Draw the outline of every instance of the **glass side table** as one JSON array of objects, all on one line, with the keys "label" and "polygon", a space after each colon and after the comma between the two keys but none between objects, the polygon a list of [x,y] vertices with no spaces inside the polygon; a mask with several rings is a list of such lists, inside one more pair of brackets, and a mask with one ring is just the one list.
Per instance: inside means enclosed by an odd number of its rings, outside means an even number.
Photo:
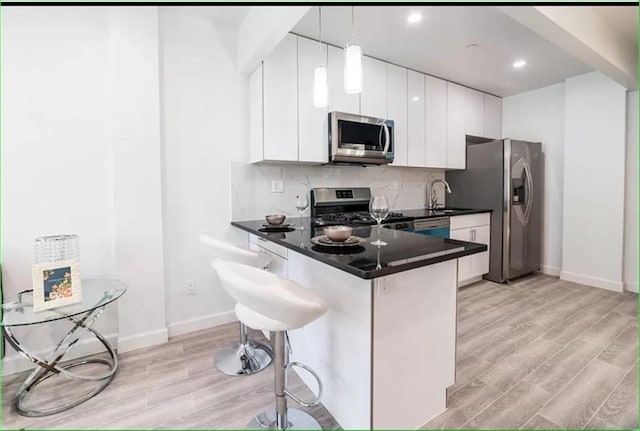
[{"label": "glass side table", "polygon": [[[91,327],[107,306],[121,297],[126,291],[126,285],[118,280],[100,279],[83,279],[82,284],[82,302],[50,310],[34,313],[32,289],[18,293],[16,300],[2,304],[3,315],[1,324],[4,337],[13,348],[37,366],[18,389],[12,401],[13,405],[19,414],[32,417],[52,415],[69,409],[88,400],[104,389],[114,377],[118,366],[117,354],[111,345],[101,334]],[[96,385],[92,390],[70,400],[63,400],[57,405],[44,409],[26,408],[23,402],[28,395],[33,392],[39,383],[59,373],[70,379],[84,381],[95,381]],[[16,327],[35,325],[45,325],[50,322],[63,319],[70,321],[73,325],[64,337],[43,357],[28,351],[14,335],[12,329]],[[103,345],[109,358],[77,358],[62,363],[63,358],[84,333],[92,335]],[[106,365],[109,370],[103,374],[91,375],[81,374],[70,370],[83,365],[96,363]]]}]

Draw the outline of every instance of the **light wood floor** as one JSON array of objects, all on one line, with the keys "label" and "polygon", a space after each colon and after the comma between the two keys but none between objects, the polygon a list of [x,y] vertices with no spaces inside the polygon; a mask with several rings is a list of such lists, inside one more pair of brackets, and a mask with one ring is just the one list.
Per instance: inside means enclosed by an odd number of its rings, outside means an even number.
[{"label": "light wood floor", "polygon": [[[483,282],[461,289],[459,294],[457,383],[449,389],[449,410],[427,424],[424,428],[568,428],[638,428],[638,360],[637,295],[615,293],[561,281],[549,276],[535,276],[507,286]],[[232,324],[173,338],[165,345],[123,354],[118,374],[110,386],[92,400],[59,415],[42,418],[23,418],[10,409],[11,397],[26,375],[22,374],[4,378],[2,384],[2,429],[125,429],[196,429],[243,428],[255,413],[273,406],[273,368],[250,377],[239,378],[222,375],[214,368],[212,354],[218,346],[235,339],[237,326]],[[82,390],[81,386],[56,377],[45,383],[36,402],[50,402],[62,394]],[[340,427],[326,410],[320,406],[309,410],[327,430]],[[295,374],[291,372],[289,386],[305,395],[310,394]]]},{"label": "light wood floor", "polygon": [[638,338],[637,315],[638,295],[629,293],[621,294],[562,281],[550,276],[534,276],[506,286],[483,282],[459,290],[459,302],[456,384],[448,390],[448,410],[424,426],[424,428],[506,429],[638,429]]}]

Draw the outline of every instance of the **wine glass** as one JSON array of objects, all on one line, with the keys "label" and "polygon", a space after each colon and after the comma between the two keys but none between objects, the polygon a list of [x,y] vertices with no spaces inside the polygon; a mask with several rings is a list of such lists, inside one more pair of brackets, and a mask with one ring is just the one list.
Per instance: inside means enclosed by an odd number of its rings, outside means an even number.
[{"label": "wine glass", "polygon": [[377,226],[378,240],[371,242],[372,245],[381,246],[387,245],[387,243],[380,240],[381,226],[381,222],[387,217],[389,213],[389,209],[388,202],[385,196],[381,195],[376,195],[371,198],[369,205],[369,210],[371,217],[377,221]]},{"label": "wine glass", "polygon": [[307,195],[303,193],[304,194],[297,195],[296,198],[296,207],[300,214],[300,231],[304,230],[303,219],[303,214],[305,210],[309,207],[309,201]]}]

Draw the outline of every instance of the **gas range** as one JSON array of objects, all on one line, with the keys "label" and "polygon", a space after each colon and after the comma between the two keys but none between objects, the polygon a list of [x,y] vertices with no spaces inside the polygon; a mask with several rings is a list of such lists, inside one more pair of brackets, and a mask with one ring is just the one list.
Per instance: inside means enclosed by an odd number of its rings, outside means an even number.
[{"label": "gas range", "polygon": [[[313,225],[317,227],[333,225],[368,226],[376,224],[376,221],[369,215],[368,208],[371,197],[371,192],[369,188],[314,188],[311,192],[311,216]],[[401,212],[390,212],[383,224],[391,223],[408,219]]]}]

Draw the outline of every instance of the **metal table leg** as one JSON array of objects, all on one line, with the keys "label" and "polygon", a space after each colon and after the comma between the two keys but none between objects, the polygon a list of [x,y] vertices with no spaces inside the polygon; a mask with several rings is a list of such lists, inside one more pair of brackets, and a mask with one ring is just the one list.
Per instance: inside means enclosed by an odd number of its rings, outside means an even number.
[{"label": "metal table leg", "polygon": [[[49,354],[42,358],[35,354],[29,352],[18,340],[9,327],[3,327],[3,333],[10,345],[23,356],[38,365],[16,392],[12,402],[18,413],[24,416],[35,417],[51,415],[67,410],[88,400],[104,389],[115,376],[118,365],[117,354],[108,341],[91,326],[103,311],[105,307],[100,307],[87,313],[80,318],[67,317],[74,325]],[[38,384],[56,374],[61,374],[70,379],[81,381],[94,381],[98,382],[97,386],[92,390],[73,399],[56,406],[45,409],[26,408],[24,402],[28,395],[33,393]],[[87,332],[93,335],[103,346],[110,358],[79,358],[62,363],[61,361],[71,348]],[[95,375],[83,375],[69,370],[89,363],[97,363],[106,365],[110,368],[106,373]]]}]

